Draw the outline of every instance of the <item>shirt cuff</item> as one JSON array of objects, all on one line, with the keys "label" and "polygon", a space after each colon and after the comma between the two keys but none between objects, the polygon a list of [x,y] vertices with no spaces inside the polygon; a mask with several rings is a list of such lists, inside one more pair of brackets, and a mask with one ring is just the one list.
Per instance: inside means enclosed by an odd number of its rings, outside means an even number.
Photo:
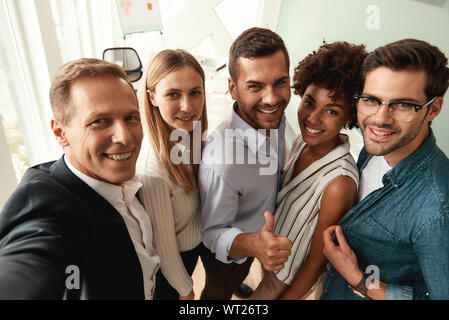
[{"label": "shirt cuff", "polygon": [[402,286],[391,284],[387,284],[385,296],[386,301],[387,300],[413,300],[413,288],[408,286]]},{"label": "shirt cuff", "polygon": [[245,262],[247,258],[228,259],[230,250],[232,246],[234,240],[238,235],[243,233],[243,231],[237,228],[230,228],[221,234],[218,240],[217,248],[216,253],[216,259],[224,263],[234,263],[241,264]]}]

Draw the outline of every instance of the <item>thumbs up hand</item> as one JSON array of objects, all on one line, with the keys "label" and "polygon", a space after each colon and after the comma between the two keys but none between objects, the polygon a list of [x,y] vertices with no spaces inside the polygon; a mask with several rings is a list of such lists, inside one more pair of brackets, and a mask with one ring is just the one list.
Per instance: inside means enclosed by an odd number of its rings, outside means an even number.
[{"label": "thumbs up hand", "polygon": [[274,234],[274,218],[272,214],[268,211],[267,210],[264,214],[265,220],[265,224],[262,229],[265,229],[265,231],[269,232],[273,234]]},{"label": "thumbs up hand", "polygon": [[290,256],[292,244],[288,238],[284,236],[279,236],[274,234],[274,217],[270,212],[266,211],[264,214],[265,220],[265,224],[257,234],[254,245],[255,252],[255,256],[260,262],[265,270],[269,271],[273,271],[282,269],[289,256]]}]

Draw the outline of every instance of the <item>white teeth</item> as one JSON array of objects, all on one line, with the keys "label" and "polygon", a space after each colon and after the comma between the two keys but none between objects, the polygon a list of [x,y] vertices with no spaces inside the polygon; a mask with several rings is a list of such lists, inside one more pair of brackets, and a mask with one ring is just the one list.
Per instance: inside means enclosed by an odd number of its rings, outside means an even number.
[{"label": "white teeth", "polygon": [[314,134],[320,133],[321,132],[325,130],[322,130],[314,129],[307,127],[306,128],[306,129],[309,133]]},{"label": "white teeth", "polygon": [[378,131],[374,129],[371,129],[374,134],[378,136],[385,136],[390,134],[392,133]]},{"label": "white teeth", "polygon": [[129,153],[117,154],[107,154],[107,157],[113,160],[120,161],[128,160],[131,156],[132,154],[130,151]]},{"label": "white teeth", "polygon": [[185,121],[189,121],[194,119],[194,116],[186,118],[177,118],[180,120]]},{"label": "white teeth", "polygon": [[271,114],[275,113],[278,109],[279,108],[276,108],[270,111],[270,110],[257,109],[261,112],[267,114]]}]

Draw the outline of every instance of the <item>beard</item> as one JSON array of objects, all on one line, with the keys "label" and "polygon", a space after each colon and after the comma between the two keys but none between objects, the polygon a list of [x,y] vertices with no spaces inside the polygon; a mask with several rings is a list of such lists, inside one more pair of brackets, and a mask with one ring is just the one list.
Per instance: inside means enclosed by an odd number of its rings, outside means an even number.
[{"label": "beard", "polygon": [[[421,131],[422,127],[426,122],[424,117],[418,127],[418,128],[402,136],[399,136],[396,140],[386,144],[370,140],[369,134],[366,129],[366,124],[362,131],[363,133],[363,138],[365,147],[368,153],[378,156],[384,156],[389,154],[407,145],[413,141],[417,137]],[[393,130],[397,132],[401,132],[401,129],[392,125],[385,124],[381,125],[374,124],[377,128]]]},{"label": "beard", "polygon": [[[273,129],[277,129],[280,124],[282,116],[287,105],[287,103],[285,100],[281,100],[280,102],[275,105],[258,105],[248,106],[240,101],[237,102],[237,113],[251,126],[256,129],[267,129],[265,130]],[[263,119],[263,116],[260,111],[257,111],[258,108],[277,108],[279,109],[275,112],[276,116],[275,118],[269,120]]]}]

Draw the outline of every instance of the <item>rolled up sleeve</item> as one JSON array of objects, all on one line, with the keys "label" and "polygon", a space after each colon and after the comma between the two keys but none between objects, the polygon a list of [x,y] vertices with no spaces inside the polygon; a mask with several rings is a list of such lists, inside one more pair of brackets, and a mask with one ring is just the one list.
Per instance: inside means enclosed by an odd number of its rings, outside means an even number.
[{"label": "rolled up sleeve", "polygon": [[408,286],[402,286],[391,284],[387,284],[385,296],[386,301],[387,300],[413,300],[413,288]]}]

